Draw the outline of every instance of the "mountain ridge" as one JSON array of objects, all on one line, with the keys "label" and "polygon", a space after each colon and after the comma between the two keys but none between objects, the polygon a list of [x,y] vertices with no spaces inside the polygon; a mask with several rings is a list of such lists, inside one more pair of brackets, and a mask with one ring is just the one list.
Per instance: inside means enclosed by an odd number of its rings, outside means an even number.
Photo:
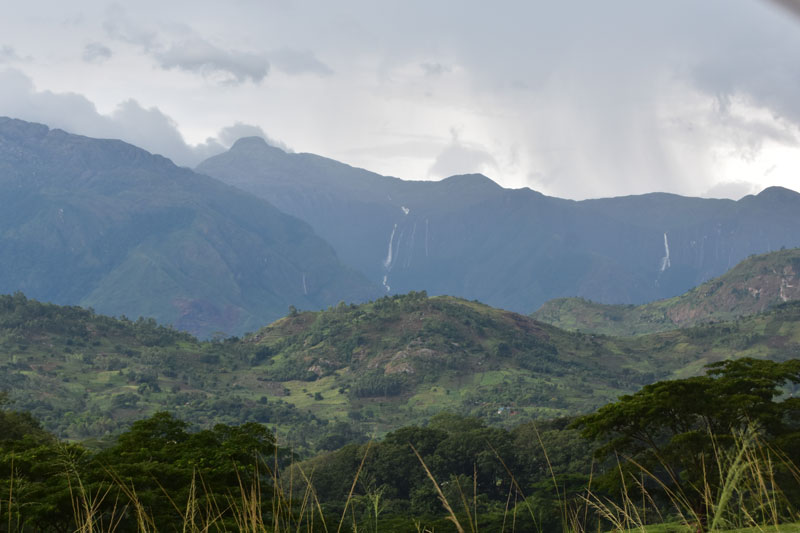
[{"label": "mountain ridge", "polygon": [[526,314],[553,298],[578,296],[606,303],[636,304],[674,296],[728,270],[747,255],[800,245],[800,237],[790,229],[800,225],[800,196],[780,189],[767,189],[760,195],[734,200],[694,198],[665,193],[576,201],[550,197],[529,189],[506,189],[478,175],[447,178],[439,182],[405,181],[354,168],[333,160],[307,154],[289,154],[254,142],[246,154],[236,149],[205,160],[196,169],[248,191],[305,220],[336,249],[342,261],[383,285],[388,294],[424,290],[432,294],[454,294]]},{"label": "mountain ridge", "polygon": [[704,322],[733,320],[741,316],[764,311],[780,303],[800,299],[800,248],[751,256],[721,276],[708,281],[679,296],[637,306],[608,305],[574,298],[556,299],[547,302],[530,317],[566,329],[614,335],[633,335],[653,333],[681,327],[690,327]]},{"label": "mountain ridge", "polygon": [[377,289],[351,269],[340,264],[333,249],[304,222],[283,213],[269,203],[121,141],[88,138],[13,119],[0,119],[0,181],[8,207],[0,217],[0,259],[5,267],[0,276],[0,292],[24,291],[36,298],[63,304],[84,304],[111,315],[149,316],[205,336],[221,330],[239,334],[281,316],[290,304],[306,308],[326,307],[343,299],[360,300],[377,295]]}]

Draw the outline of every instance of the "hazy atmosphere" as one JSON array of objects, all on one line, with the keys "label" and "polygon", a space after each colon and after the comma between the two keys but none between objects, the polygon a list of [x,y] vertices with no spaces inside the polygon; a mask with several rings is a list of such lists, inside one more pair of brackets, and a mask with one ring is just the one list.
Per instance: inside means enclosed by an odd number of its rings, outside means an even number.
[{"label": "hazy atmosphere", "polygon": [[0,114],[39,122],[89,136],[120,138],[189,166],[225,149],[241,135],[260,135],[289,150],[316,153],[385,174],[410,179],[439,179],[456,173],[482,172],[506,187],[529,187],[547,194],[575,199],[664,191],[687,195],[738,198],[773,184],[800,190],[800,23],[775,3],[751,0],[648,2],[417,2],[321,2],[269,0],[138,2],[113,3],[88,0],[75,3],[40,1],[6,6],[0,25]]}]

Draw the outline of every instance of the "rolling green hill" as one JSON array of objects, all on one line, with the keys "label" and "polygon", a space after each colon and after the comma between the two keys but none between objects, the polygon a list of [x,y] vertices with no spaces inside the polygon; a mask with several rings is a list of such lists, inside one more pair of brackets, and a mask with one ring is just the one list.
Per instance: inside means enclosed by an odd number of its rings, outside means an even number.
[{"label": "rolling green hill", "polygon": [[628,338],[568,332],[517,314],[450,297],[429,298],[422,292],[357,305],[340,305],[321,312],[294,312],[244,339],[202,342],[148,320],[131,321],[108,318],[79,308],[40,304],[21,295],[0,297],[0,389],[10,390],[16,408],[32,411],[50,429],[69,438],[101,437],[119,430],[131,422],[163,408],[199,426],[257,421],[291,433],[298,446],[313,448],[332,433],[380,435],[395,428],[422,421],[443,410],[481,417],[494,424],[509,426],[527,419],[584,413],[654,381],[701,373],[703,364],[741,355],[782,360],[796,355],[800,349],[800,303],[789,302],[764,313],[727,322]]},{"label": "rolling green hill", "polygon": [[680,296],[638,306],[602,304],[578,298],[565,298],[548,301],[530,317],[565,329],[612,335],[637,335],[696,325],[704,322],[733,320],[740,316],[758,313],[783,302],[800,299],[800,247],[749,257],[725,274],[703,284]]}]

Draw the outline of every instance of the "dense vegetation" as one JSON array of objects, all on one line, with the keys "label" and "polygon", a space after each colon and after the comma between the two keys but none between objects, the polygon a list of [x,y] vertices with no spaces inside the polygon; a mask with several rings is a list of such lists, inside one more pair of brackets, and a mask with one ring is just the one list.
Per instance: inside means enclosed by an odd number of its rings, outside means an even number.
[{"label": "dense vegetation", "polygon": [[655,383],[581,418],[521,423],[512,429],[492,428],[479,419],[447,413],[436,414],[427,424],[396,429],[377,442],[347,444],[336,450],[298,463],[263,425],[253,423],[196,430],[164,411],[137,422],[101,451],[93,452],[75,444],[65,444],[44,432],[32,416],[5,407],[0,413],[0,486],[10,489],[0,499],[0,521],[14,530],[65,531],[88,521],[123,532],[208,526],[248,531],[260,522],[279,532],[304,528],[321,531],[352,524],[360,531],[452,531],[459,527],[492,531],[581,531],[675,521],[713,530],[800,520],[800,486],[794,477],[800,457],[800,403],[783,386],[800,383],[800,359],[779,363],[750,359],[741,359],[711,366],[705,376]]},{"label": "dense vegetation", "polygon": [[536,319],[565,329],[612,335],[640,335],[684,327],[690,327],[710,322],[731,321],[739,317],[761,312],[787,301],[800,299],[800,247],[749,257],[721,276],[706,282],[680,296],[640,305],[608,305],[577,298],[562,298],[549,301],[530,316]]},{"label": "dense vegetation", "polygon": [[188,334],[161,326],[151,319],[116,319],[96,314],[90,310],[39,303],[19,294],[0,298],[0,388],[11,392],[15,405],[37,417],[47,429],[62,437],[84,439],[117,433],[145,414],[168,408],[183,419],[210,427],[217,423],[254,422],[296,426],[299,440],[314,432],[324,436],[326,423],[271,395],[265,390],[258,395],[241,387],[228,387],[227,374],[239,367],[247,367],[258,354],[254,348],[235,339],[200,342]]},{"label": "dense vegetation", "polygon": [[323,312],[294,312],[246,339],[229,338],[203,342],[149,320],[111,319],[83,309],[42,304],[18,294],[0,298],[0,387],[9,390],[18,408],[32,412],[47,429],[70,439],[106,438],[125,429],[132,421],[166,408],[185,421],[205,427],[251,421],[267,424],[292,438],[294,446],[307,450],[333,449],[344,440],[384,433],[411,424],[420,424],[443,409],[465,416],[479,416],[491,425],[509,428],[526,420],[583,414],[661,378],[690,376],[701,372],[703,364],[744,356],[781,361],[796,355],[800,344],[800,303],[786,303],[768,312],[728,323],[714,324],[627,339],[566,332],[522,316],[464,300],[414,293],[356,306],[340,305]]}]

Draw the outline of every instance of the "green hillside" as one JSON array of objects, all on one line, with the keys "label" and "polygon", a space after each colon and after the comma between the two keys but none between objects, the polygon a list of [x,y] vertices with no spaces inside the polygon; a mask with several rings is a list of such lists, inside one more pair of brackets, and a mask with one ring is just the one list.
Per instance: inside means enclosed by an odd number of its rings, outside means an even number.
[{"label": "green hillside", "polygon": [[285,400],[327,418],[348,416],[356,420],[374,420],[377,431],[412,422],[446,409],[502,423],[520,417],[550,417],[588,411],[648,382],[700,372],[704,364],[732,357],[747,356],[780,360],[796,355],[800,342],[800,304],[783,304],[771,312],[726,323],[707,325],[637,337],[612,337],[568,332],[517,314],[450,297],[427,298],[419,292],[403,296],[390,297],[359,306],[344,306],[318,313],[302,313],[279,320],[247,340],[268,348],[271,357],[263,368],[268,379],[280,381],[292,392]]},{"label": "green hillside", "polygon": [[322,312],[306,312],[283,318],[245,341],[261,346],[272,355],[260,370],[268,380],[280,381],[291,393],[284,399],[323,418],[341,418],[367,422],[370,429],[379,433],[411,422],[418,422],[444,409],[489,419],[499,423],[523,417],[542,418],[589,410],[658,377],[648,359],[638,353],[626,353],[610,343],[591,336],[565,332],[518,314],[451,297],[428,298],[424,293],[388,297],[360,306],[342,306]]},{"label": "green hillside", "polygon": [[760,312],[786,301],[800,299],[800,247],[749,257],[725,274],[703,284],[680,296],[637,306],[627,305],[606,305],[579,298],[564,298],[548,301],[530,317],[565,329],[613,335],[637,335],[691,326],[705,322],[733,320],[738,317]]},{"label": "green hillside", "polygon": [[306,413],[299,412],[292,406],[273,398],[267,403],[257,401],[267,391],[245,390],[233,383],[233,372],[249,363],[253,351],[233,338],[224,342],[200,342],[188,334],[158,325],[151,319],[133,321],[106,317],[84,309],[43,304],[18,294],[11,296],[0,296],[0,390],[9,391],[16,408],[29,411],[44,423],[44,427],[63,437],[83,439],[114,433],[147,414],[166,409],[191,422],[206,425],[218,422],[241,423],[246,421],[296,423],[297,427],[314,429],[316,421]]},{"label": "green hillside", "polygon": [[326,438],[383,433],[408,424],[421,422],[444,409],[508,427],[527,419],[584,413],[657,380],[700,373],[704,363],[742,356],[784,360],[800,350],[800,303],[781,304],[769,312],[729,322],[624,339],[568,332],[524,316],[459,299],[413,293],[355,306],[341,305],[322,312],[295,312],[247,338],[204,343],[149,320],[130,321],[107,318],[83,309],[42,304],[18,295],[0,297],[0,389],[9,390],[17,408],[29,410],[58,435],[71,438],[102,437],[162,408],[194,424],[261,422],[290,433],[298,446],[316,448]]}]

